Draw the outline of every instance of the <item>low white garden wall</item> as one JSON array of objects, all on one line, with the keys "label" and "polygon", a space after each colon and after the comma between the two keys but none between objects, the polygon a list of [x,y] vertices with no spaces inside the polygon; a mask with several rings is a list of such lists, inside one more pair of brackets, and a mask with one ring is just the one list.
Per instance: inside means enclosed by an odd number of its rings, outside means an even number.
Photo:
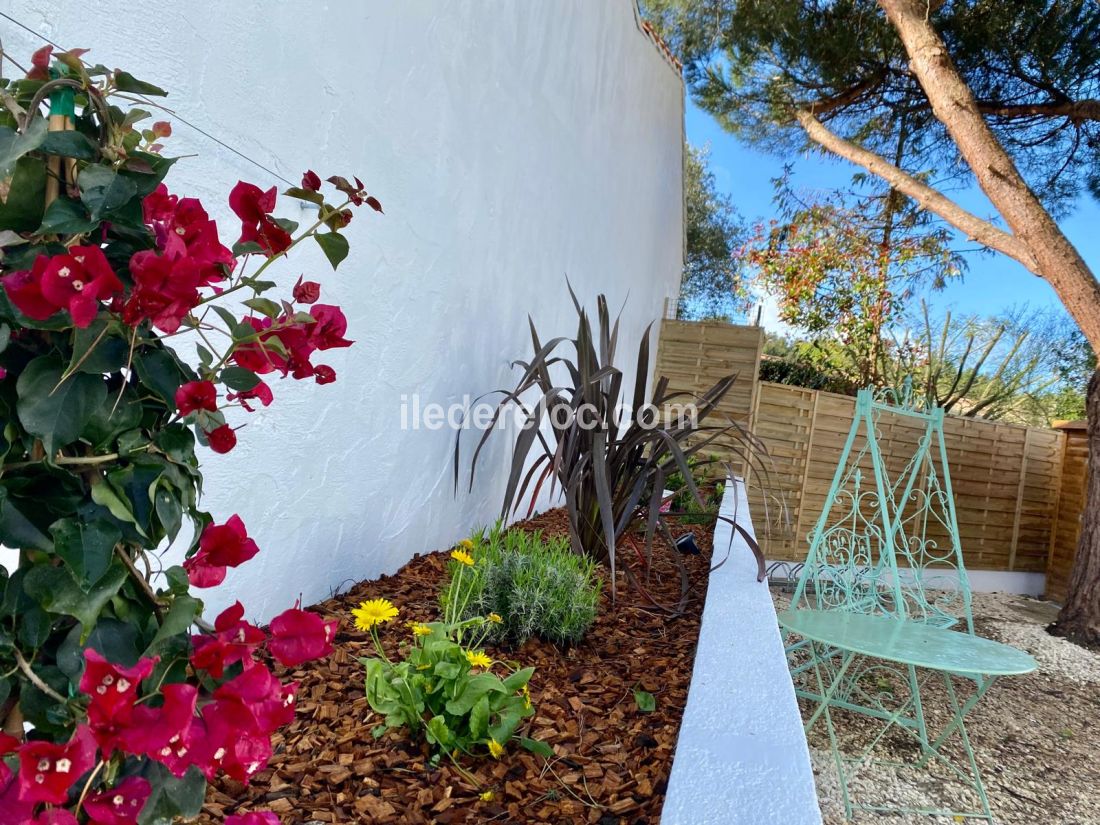
[{"label": "low white garden wall", "polygon": [[[711,572],[693,672],[661,820],[664,825],[811,825],[822,822],[806,740],[783,650],[774,607],[766,582],[756,582],[756,562],[744,539],[721,519],[715,528],[713,564],[729,555],[724,564]],[[753,532],[744,484],[740,479],[727,486],[720,513]]]}]

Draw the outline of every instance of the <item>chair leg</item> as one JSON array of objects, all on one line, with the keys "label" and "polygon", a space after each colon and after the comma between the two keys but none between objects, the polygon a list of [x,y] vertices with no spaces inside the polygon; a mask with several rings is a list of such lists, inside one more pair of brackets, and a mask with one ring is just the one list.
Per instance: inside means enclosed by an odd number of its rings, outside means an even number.
[{"label": "chair leg", "polygon": [[811,718],[805,725],[807,735],[820,716],[824,715],[832,753],[838,774],[838,781],[847,820],[853,817],[853,808],[849,794],[847,776],[841,751],[829,707],[832,696],[839,687],[848,668],[855,657],[853,653],[845,652],[842,664],[827,690],[821,672],[820,660],[817,651],[817,643],[811,642],[811,656],[819,693],[822,698]]}]

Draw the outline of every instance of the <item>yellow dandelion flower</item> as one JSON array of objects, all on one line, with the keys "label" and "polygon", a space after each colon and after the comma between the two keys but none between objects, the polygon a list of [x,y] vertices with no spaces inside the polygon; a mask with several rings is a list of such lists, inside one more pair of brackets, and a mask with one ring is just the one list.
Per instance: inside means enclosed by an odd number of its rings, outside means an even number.
[{"label": "yellow dandelion flower", "polygon": [[414,636],[418,637],[431,635],[432,631],[430,627],[423,623],[409,623]]},{"label": "yellow dandelion flower", "polygon": [[524,684],[522,688],[522,694],[524,698],[524,709],[527,710],[531,709],[532,705],[528,684]]},{"label": "yellow dandelion flower", "polygon": [[364,631],[372,629],[376,625],[391,621],[398,616],[399,610],[389,601],[385,599],[375,599],[360,603],[359,607],[352,610],[356,628]]},{"label": "yellow dandelion flower", "polygon": [[467,566],[472,566],[474,562],[472,555],[466,551],[455,549],[450,554],[451,558]]},{"label": "yellow dandelion flower", "polygon": [[488,746],[490,754],[494,759],[499,759],[504,752],[504,746],[496,741],[495,739],[490,739]]},{"label": "yellow dandelion flower", "polygon": [[479,794],[479,799],[483,802],[487,803],[493,801],[495,795],[492,790],[487,790]]},{"label": "yellow dandelion flower", "polygon": [[471,539],[467,538],[459,542],[460,547],[467,551],[473,551],[475,548],[475,543]]},{"label": "yellow dandelion flower", "polygon": [[492,664],[492,660],[482,651],[465,651],[465,655],[468,662],[473,667],[489,668]]},{"label": "yellow dandelion flower", "polygon": [[503,620],[501,616],[494,612],[489,614],[487,618],[490,623],[496,624],[500,624]]}]

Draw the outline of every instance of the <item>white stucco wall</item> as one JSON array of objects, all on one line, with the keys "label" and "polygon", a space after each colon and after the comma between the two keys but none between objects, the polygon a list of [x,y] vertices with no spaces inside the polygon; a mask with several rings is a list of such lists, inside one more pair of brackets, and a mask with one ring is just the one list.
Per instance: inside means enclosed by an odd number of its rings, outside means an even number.
[{"label": "white stucco wall", "polygon": [[[269,617],[301,596],[308,605],[343,583],[394,571],[415,553],[443,547],[498,513],[507,451],[503,438],[488,455],[474,495],[452,495],[451,433],[400,430],[400,397],[418,392],[423,400],[450,403],[510,382],[509,360],[528,354],[527,312],[544,336],[573,332],[575,321],[563,281],[567,274],[584,299],[605,291],[614,306],[626,299],[620,346],[625,366],[642,330],[677,289],[682,259],[682,86],[676,73],[637,26],[632,0],[283,2],[202,0],[141,6],[116,0],[10,0],[5,11],[65,47],[91,47],[88,57],[170,89],[168,107],[294,182],[307,167],[321,174],[359,175],[383,203],[386,216],[361,211],[347,231],[353,252],[335,275],[312,245],[280,270],[289,285],[301,272],[324,283],[322,299],[344,307],[355,347],[323,353],[340,378],[327,387],[275,381],[276,401],[269,410],[232,421],[247,424],[236,451],[222,458],[205,451],[206,506],[220,520],[239,512],[261,547],[261,554],[207,596],[213,610],[239,596],[253,617]],[[168,179],[173,191],[200,196],[218,220],[225,241],[235,241],[238,227],[224,200],[239,177],[266,187],[280,182],[179,123],[165,153],[184,156]],[[25,58],[42,42],[0,19],[5,50]],[[285,216],[308,218],[288,203]]]}]

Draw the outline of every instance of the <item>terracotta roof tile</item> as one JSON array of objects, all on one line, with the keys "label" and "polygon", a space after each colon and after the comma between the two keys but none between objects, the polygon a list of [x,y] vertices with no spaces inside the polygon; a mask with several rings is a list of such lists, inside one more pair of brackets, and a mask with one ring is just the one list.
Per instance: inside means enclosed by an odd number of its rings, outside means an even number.
[{"label": "terracotta roof tile", "polygon": [[652,25],[645,19],[639,15],[639,25],[642,30],[664,55],[677,71],[682,71],[682,63],[675,55],[667,44],[660,36]]}]

